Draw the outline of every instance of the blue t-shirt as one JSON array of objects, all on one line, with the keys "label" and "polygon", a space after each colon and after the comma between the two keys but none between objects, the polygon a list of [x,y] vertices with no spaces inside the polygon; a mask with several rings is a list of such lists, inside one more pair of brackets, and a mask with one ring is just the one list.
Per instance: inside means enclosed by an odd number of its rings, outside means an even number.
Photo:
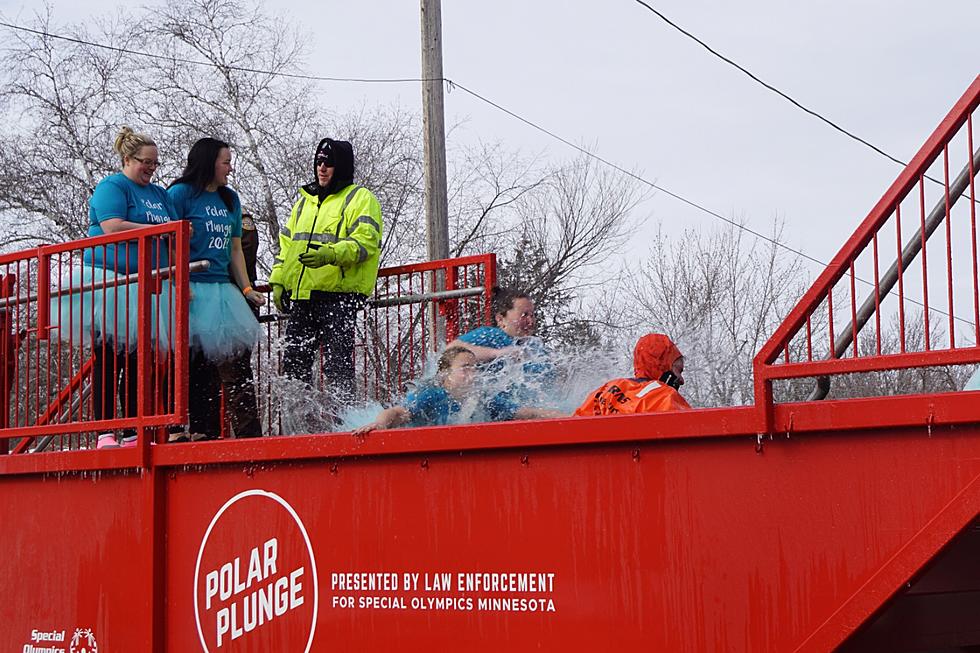
[{"label": "blue t-shirt", "polygon": [[[100,223],[108,219],[117,218],[139,224],[154,225],[168,222],[175,218],[173,208],[166,191],[161,187],[151,183],[143,186],[134,182],[120,172],[101,180],[89,201],[89,236],[105,235]],[[134,240],[127,243],[110,244],[104,247],[88,248],[83,252],[83,260],[85,264],[108,269],[120,274],[130,274],[138,272],[138,248]],[[169,257],[165,242],[161,240],[161,247],[154,247],[151,256],[151,266],[169,266]]]},{"label": "blue t-shirt", "polygon": [[240,202],[236,193],[229,188],[232,198],[232,209],[229,210],[217,192],[209,191],[199,191],[187,184],[182,183],[171,187],[168,191],[178,219],[190,220],[193,230],[190,246],[190,261],[206,260],[211,264],[207,271],[194,272],[190,279],[195,282],[228,282],[231,257],[231,239],[242,237],[242,215]]},{"label": "blue t-shirt", "polygon": [[[525,361],[522,367],[525,379],[540,390],[542,385],[551,385],[555,382],[556,371],[550,359],[550,353],[539,338],[532,336],[515,339],[498,327],[486,326],[474,329],[459,337],[460,341],[477,346],[499,349],[514,345],[521,347],[524,352]],[[480,366],[483,372],[489,374],[497,374],[504,370],[506,363],[503,359],[499,358],[486,362]]]},{"label": "blue t-shirt", "polygon": [[411,414],[410,427],[445,425],[449,422],[449,418],[460,411],[461,406],[449,393],[446,389],[435,385],[427,385],[407,394],[404,406]]},{"label": "blue t-shirt", "polygon": [[472,345],[497,349],[507,347],[513,344],[514,339],[501,329],[497,327],[489,326],[483,326],[468,332],[459,337],[459,340]]},{"label": "blue t-shirt", "polygon": [[[461,411],[461,406],[446,389],[436,385],[425,385],[417,390],[408,394],[403,406],[411,413],[411,419],[406,426],[413,427],[446,425],[455,421],[455,416]],[[478,407],[473,416],[473,421],[506,421],[514,419],[515,414],[519,407],[516,397],[510,391],[498,393],[487,400]]]}]

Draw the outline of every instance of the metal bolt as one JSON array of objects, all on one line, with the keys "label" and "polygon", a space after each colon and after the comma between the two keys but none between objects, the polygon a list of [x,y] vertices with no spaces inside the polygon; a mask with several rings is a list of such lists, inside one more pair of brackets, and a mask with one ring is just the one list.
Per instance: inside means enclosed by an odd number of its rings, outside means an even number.
[{"label": "metal bolt", "polygon": [[640,450],[638,449],[633,449],[632,453],[632,457],[634,461],[638,462],[640,458]]},{"label": "metal bolt", "polygon": [[421,463],[421,467],[426,470],[429,468],[429,464],[428,459],[422,459]]},{"label": "metal bolt", "polygon": [[527,455],[526,454],[521,456],[521,463],[524,467],[529,465],[529,459]]}]

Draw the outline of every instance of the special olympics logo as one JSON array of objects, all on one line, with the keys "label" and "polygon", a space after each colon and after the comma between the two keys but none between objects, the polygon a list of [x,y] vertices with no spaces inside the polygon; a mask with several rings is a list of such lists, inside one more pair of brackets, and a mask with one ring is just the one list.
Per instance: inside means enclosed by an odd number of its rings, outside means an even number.
[{"label": "special olympics logo", "polygon": [[197,631],[205,653],[256,649],[253,635],[264,647],[274,643],[273,650],[283,653],[309,653],[314,638],[318,603],[318,582],[315,558],[308,534],[296,511],[280,495],[261,490],[247,490],[232,497],[215,514],[203,537],[198,554],[194,577],[194,606]]},{"label": "special olympics logo", "polygon": [[69,653],[98,653],[98,648],[96,639],[91,629],[85,629],[77,628],[70,642],[69,649]]}]

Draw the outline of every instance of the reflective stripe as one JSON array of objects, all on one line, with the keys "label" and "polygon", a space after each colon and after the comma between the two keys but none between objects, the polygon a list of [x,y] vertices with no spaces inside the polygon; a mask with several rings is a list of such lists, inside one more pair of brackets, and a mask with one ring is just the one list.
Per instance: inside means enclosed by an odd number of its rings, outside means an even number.
[{"label": "reflective stripe", "polygon": [[658,381],[653,381],[647,385],[635,395],[638,398],[642,398],[651,391],[658,388],[664,385]]},{"label": "reflective stripe", "polygon": [[341,240],[352,242],[358,247],[358,257],[357,262],[360,263],[365,261],[368,257],[368,252],[363,245],[352,238],[348,237]]},{"label": "reflective stripe", "polygon": [[341,215],[343,218],[343,215],[353,198],[361,187],[355,186],[347,195],[344,202],[343,206],[341,210]]},{"label": "reflective stripe", "polygon": [[296,241],[309,241],[325,243],[334,243],[338,240],[336,236],[332,234],[311,234],[308,232],[301,232],[295,234],[293,239]]},{"label": "reflective stripe", "polygon": [[287,238],[291,238],[292,234],[290,230],[289,230],[287,226],[283,225],[280,229],[280,234],[285,237]]},{"label": "reflective stripe", "polygon": [[298,221],[302,213],[306,200],[305,196],[301,196],[297,208],[296,213],[296,217],[297,221]]},{"label": "reflective stripe", "polygon": [[375,219],[370,216],[366,215],[362,215],[355,219],[352,224],[352,230],[356,228],[358,224],[366,224],[372,226],[379,234],[381,231],[381,226]]}]

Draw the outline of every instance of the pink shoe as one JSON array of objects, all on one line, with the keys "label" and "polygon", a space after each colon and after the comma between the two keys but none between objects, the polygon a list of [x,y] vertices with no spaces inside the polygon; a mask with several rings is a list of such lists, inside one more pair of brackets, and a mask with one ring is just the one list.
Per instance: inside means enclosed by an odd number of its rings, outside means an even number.
[{"label": "pink shoe", "polygon": [[130,436],[126,437],[123,437],[121,442],[119,445],[120,448],[133,448],[137,446],[137,436]]},{"label": "pink shoe", "polygon": [[114,433],[109,432],[98,435],[98,437],[96,449],[104,449],[119,448],[120,445],[117,442]]}]

